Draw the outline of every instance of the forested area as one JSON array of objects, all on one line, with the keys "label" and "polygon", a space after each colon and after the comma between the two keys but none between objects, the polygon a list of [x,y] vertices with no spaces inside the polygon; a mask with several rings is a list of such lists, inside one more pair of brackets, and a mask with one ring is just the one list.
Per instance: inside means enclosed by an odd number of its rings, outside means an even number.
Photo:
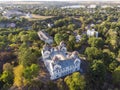
[{"label": "forested area", "polygon": [[[14,17],[11,21],[4,19],[0,19],[0,22],[12,22],[16,23],[16,28],[0,28],[0,89],[3,90],[40,90],[119,90],[120,86],[120,13],[117,8],[107,8],[103,9],[97,8],[92,13],[88,12],[88,9],[56,9],[48,10],[46,9],[42,11],[38,10],[33,10],[33,13],[42,15],[55,16],[55,17],[49,19],[34,21],[29,22],[27,19],[21,19],[15,22]],[[76,72],[72,74],[54,81],[49,80],[45,82],[42,81],[38,78],[41,73],[41,69],[40,62],[39,58],[41,57],[41,49],[45,43],[38,38],[37,32],[44,29],[50,35],[54,38],[54,42],[52,46],[58,45],[61,41],[65,41],[68,51],[72,51],[75,50],[79,52],[79,56],[85,58],[85,62],[86,62],[88,67],[85,73]],[[94,28],[99,34],[98,38],[94,37],[88,37],[86,34],[87,29],[91,24],[95,24],[89,28]],[[78,42],[76,42],[74,33],[81,35],[81,40]],[[27,25],[31,25],[31,29],[27,30],[23,28]],[[53,24],[53,27],[48,27],[47,24],[49,23]]]}]

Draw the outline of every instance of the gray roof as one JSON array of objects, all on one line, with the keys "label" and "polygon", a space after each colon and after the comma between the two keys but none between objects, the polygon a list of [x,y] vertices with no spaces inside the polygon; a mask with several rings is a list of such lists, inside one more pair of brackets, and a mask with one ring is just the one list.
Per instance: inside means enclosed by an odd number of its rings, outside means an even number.
[{"label": "gray roof", "polygon": [[[53,63],[53,68],[55,64],[56,66],[56,64],[61,66],[61,68],[64,68],[68,66],[74,65],[74,60],[72,59],[67,59],[66,57],[66,60],[58,60],[57,63]],[[66,56],[64,52],[59,52],[61,51],[57,52],[59,51],[55,51],[51,53],[50,57],[52,58],[57,54],[59,53],[60,54],[64,56],[65,57]]]},{"label": "gray roof", "polygon": [[38,34],[41,40],[41,38],[42,38],[46,40],[47,39],[53,39],[49,34],[44,31],[39,31]]},{"label": "gray roof", "polygon": [[[58,51],[54,51],[50,53],[50,56],[48,58],[46,58],[47,60],[54,61],[52,62],[52,66],[54,68],[55,65],[58,65],[61,66],[62,69],[68,67],[68,66],[73,66],[74,65],[74,61],[76,58],[73,57],[70,57],[70,58],[66,56],[69,55],[69,53],[66,53],[58,50]],[[62,55],[60,57],[62,57],[62,58],[60,58],[58,57],[58,60],[54,60],[54,58],[56,55]],[[72,54],[75,54],[75,56],[78,58],[78,56],[76,54],[78,53],[75,51]],[[48,65],[47,68],[50,68],[50,66]],[[72,55],[70,54],[70,55]],[[53,48],[54,49],[54,48]],[[56,70],[55,71],[56,71]]]},{"label": "gray roof", "polygon": [[59,54],[63,55],[65,57],[66,56],[64,52],[59,51],[55,51],[51,53],[50,56],[52,59],[55,55]]},{"label": "gray roof", "polygon": [[74,65],[74,60],[70,59],[66,60],[60,60],[56,63],[62,67],[60,68],[64,68],[69,66]]}]

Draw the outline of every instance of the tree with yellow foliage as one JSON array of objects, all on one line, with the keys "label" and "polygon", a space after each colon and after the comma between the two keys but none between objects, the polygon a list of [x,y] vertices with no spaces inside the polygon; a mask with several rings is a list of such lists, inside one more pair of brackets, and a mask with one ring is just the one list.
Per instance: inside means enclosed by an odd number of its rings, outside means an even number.
[{"label": "tree with yellow foliage", "polygon": [[24,79],[22,74],[23,74],[24,67],[22,66],[24,65],[20,65],[16,67],[15,66],[13,73],[14,71],[14,85],[18,86],[19,87],[23,85],[24,85]]}]

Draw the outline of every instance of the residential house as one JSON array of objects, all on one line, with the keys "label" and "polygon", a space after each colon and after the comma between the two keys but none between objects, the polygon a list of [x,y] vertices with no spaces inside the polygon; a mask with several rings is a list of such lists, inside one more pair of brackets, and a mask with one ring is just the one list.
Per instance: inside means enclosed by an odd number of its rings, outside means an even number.
[{"label": "residential house", "polygon": [[53,38],[52,37],[48,35],[49,34],[44,31],[39,31],[38,34],[39,38],[46,43],[51,44],[53,43]]},{"label": "residential house", "polygon": [[90,29],[92,30],[88,29],[87,32],[87,36],[93,36],[98,37],[98,33],[99,32],[95,31],[95,29]]}]

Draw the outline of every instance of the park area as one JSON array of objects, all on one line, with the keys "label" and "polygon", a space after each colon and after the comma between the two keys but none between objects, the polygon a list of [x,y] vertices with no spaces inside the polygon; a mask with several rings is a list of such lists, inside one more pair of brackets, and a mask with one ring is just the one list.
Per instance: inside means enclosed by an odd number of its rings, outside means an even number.
[{"label": "park area", "polygon": [[27,16],[21,16],[24,18],[28,19],[29,21],[42,20],[54,17],[52,16],[43,16],[35,14],[31,14],[32,17],[30,18],[25,17]]}]

